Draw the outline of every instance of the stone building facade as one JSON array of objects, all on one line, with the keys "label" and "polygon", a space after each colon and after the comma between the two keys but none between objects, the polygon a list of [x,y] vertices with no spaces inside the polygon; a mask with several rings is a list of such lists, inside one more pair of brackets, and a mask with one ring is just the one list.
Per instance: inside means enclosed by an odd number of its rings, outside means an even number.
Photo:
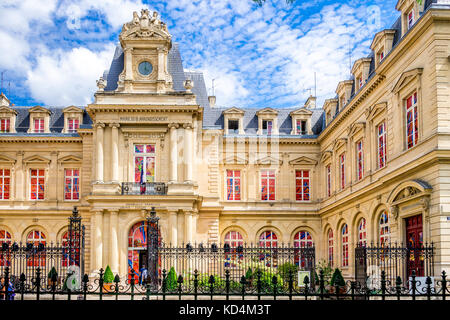
[{"label": "stone building facade", "polygon": [[233,107],[223,108],[215,106],[215,97],[208,97],[202,73],[184,71],[180,53],[164,23],[146,10],[134,14],[131,22],[124,24],[110,69],[98,80],[94,103],[84,106],[15,106],[2,93],[0,103],[0,242],[62,241],[67,230],[67,218],[76,205],[86,228],[86,270],[91,272],[109,264],[113,271],[124,274],[141,259],[142,240],[139,231],[147,210],[154,206],[160,219],[161,236],[164,242],[180,246],[190,243],[258,243],[276,242],[299,246],[314,244],[317,259],[325,259],[341,269],[347,277],[354,274],[354,249],[358,244],[403,242],[417,245],[432,241],[436,247],[435,272],[450,271],[450,113],[449,105],[450,55],[450,4],[444,0],[423,1],[421,6],[414,0],[399,0],[396,9],[401,13],[398,21],[389,29],[381,31],[374,36],[370,55],[354,62],[351,79],[338,83],[335,97],[326,100],[322,107],[316,106],[316,97],[310,97],[303,107],[280,109],[263,106],[259,109]]}]

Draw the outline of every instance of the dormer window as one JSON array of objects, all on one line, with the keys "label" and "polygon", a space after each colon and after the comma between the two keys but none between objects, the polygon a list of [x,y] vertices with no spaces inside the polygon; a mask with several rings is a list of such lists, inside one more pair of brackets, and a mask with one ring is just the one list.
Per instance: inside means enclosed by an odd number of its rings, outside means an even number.
[{"label": "dormer window", "polygon": [[358,78],[358,89],[362,89],[361,88],[363,85],[363,81],[361,76],[359,77]]},{"label": "dormer window", "polygon": [[224,118],[224,134],[243,134],[245,133],[243,127],[243,118],[245,113],[244,110],[235,107],[231,107],[233,108],[228,109],[223,112]]},{"label": "dormer window", "polygon": [[69,118],[68,121],[68,132],[71,133],[76,133],[78,128],[79,128],[79,119],[77,118]]},{"label": "dormer window", "polygon": [[0,133],[9,133],[10,131],[10,119],[8,118],[1,118],[0,121]]},{"label": "dormer window", "polygon": [[375,57],[375,69],[382,62],[385,57],[392,49],[394,37],[396,33],[396,29],[387,29],[377,33],[374,38],[371,45],[371,49],[373,50]]},{"label": "dormer window", "polygon": [[407,19],[408,25],[408,31],[413,26],[414,22],[414,7],[408,14],[408,21]]},{"label": "dormer window", "polygon": [[36,133],[44,133],[45,129],[45,122],[44,118],[34,118],[33,132]]},{"label": "dormer window", "polygon": [[272,120],[263,120],[262,124],[263,134],[271,135],[272,134],[273,122]]},{"label": "dormer window", "polygon": [[381,50],[378,54],[378,63],[382,63],[381,62],[384,58],[384,50]]},{"label": "dormer window", "polygon": [[307,133],[307,121],[305,120],[297,120],[296,131],[297,135],[306,135]]}]

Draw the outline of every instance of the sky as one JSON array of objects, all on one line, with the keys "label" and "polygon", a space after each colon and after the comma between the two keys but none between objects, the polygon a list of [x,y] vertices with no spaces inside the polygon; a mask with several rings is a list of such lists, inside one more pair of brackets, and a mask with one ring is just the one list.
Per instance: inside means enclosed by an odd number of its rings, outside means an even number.
[{"label": "sky", "polygon": [[318,105],[322,106],[324,100],[334,97],[338,82],[350,78],[350,68],[354,61],[369,54],[372,40],[376,32],[390,27],[400,14],[395,10],[396,0],[308,1],[298,0],[291,5],[282,0],[267,0],[263,6],[258,6],[250,0],[169,0],[163,1],[127,0],[1,0],[0,5],[0,70],[3,74],[3,91],[15,105],[34,105],[51,106],[86,105],[93,102],[97,79],[109,68],[118,40],[118,36],[124,23],[131,21],[133,12],[146,8],[159,13],[162,21],[166,22],[173,41],[179,43],[184,69],[204,72],[208,93],[212,94],[212,82],[213,78],[218,105],[225,107],[302,107],[309,95],[317,92]]}]

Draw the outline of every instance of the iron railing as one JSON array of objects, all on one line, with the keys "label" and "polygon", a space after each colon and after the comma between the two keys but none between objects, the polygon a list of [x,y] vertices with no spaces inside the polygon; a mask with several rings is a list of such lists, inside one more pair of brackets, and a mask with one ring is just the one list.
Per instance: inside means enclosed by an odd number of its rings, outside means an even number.
[{"label": "iron railing", "polygon": [[165,183],[159,182],[135,183],[137,182],[122,182],[122,189],[121,194],[124,195],[167,195],[167,187]]}]

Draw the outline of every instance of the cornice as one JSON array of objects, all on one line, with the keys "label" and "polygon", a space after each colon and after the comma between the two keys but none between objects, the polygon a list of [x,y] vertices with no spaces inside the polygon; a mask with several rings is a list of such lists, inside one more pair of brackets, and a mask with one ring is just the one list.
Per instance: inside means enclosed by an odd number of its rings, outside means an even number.
[{"label": "cornice", "polygon": [[47,143],[51,142],[56,143],[82,143],[82,138],[80,137],[45,137],[39,136],[41,137],[25,136],[1,136],[0,134],[0,142],[9,143],[25,142],[40,143]]}]

